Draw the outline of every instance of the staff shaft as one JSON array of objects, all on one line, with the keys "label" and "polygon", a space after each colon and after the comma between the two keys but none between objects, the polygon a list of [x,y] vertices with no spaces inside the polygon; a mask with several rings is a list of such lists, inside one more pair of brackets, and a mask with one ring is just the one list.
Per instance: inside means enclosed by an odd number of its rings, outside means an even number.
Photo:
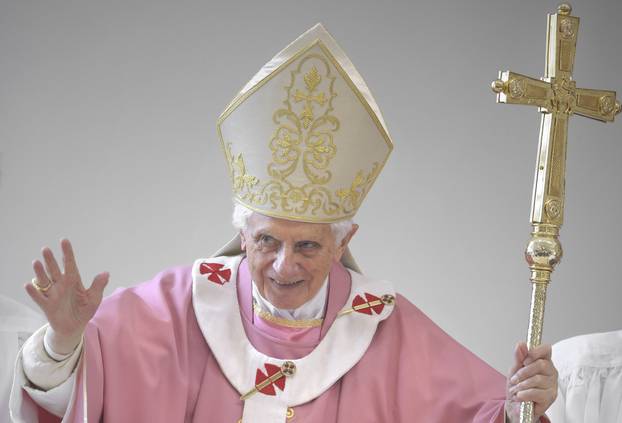
[{"label": "staff shaft", "polygon": [[[529,326],[527,340],[528,348],[531,349],[537,346],[541,343],[546,298],[546,294],[548,283],[540,282],[532,282],[532,291]],[[520,409],[520,423],[531,423],[533,419],[533,402],[522,402]]]}]

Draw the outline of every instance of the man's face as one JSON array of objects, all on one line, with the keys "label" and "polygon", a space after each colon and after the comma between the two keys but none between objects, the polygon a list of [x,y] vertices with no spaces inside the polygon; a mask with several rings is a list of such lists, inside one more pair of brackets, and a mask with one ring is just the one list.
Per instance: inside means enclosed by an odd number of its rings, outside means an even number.
[{"label": "man's face", "polygon": [[350,239],[356,230],[356,224],[340,245],[335,245],[335,238],[329,224],[298,222],[253,213],[248,219],[247,228],[241,232],[242,249],[246,251],[250,273],[260,293],[272,304],[278,308],[293,309],[302,305],[312,298],[319,290],[328,274],[333,262],[339,261]]}]

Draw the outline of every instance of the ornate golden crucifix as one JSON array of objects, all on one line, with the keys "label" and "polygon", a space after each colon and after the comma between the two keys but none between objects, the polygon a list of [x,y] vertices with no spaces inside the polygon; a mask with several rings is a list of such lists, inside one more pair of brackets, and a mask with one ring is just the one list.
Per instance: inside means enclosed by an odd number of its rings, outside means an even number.
[{"label": "ornate golden crucifix", "polygon": [[[492,88],[497,95],[497,103],[535,105],[542,114],[532,202],[531,219],[533,230],[525,254],[531,273],[532,292],[527,344],[530,349],[541,344],[541,339],[547,287],[555,266],[562,257],[562,249],[558,238],[559,230],[563,222],[567,133],[569,117],[575,114],[609,123],[621,110],[620,102],[616,101],[616,93],[611,91],[576,88],[576,83],[572,78],[579,22],[579,18],[571,15],[572,7],[568,4],[560,4],[556,14],[548,14],[545,76],[539,80],[509,71],[500,71],[498,80],[493,81]],[[533,403],[521,403],[520,423],[531,423],[533,419]]]}]

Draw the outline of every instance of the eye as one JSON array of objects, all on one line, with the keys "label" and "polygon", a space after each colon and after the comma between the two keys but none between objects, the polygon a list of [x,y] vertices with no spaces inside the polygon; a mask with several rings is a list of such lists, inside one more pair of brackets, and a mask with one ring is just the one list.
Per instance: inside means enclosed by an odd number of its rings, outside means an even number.
[{"label": "eye", "polygon": [[297,244],[298,249],[302,251],[310,251],[315,250],[320,248],[320,244],[316,242],[312,241],[302,241]]},{"label": "eye", "polygon": [[260,234],[257,241],[260,246],[260,247],[267,248],[272,248],[277,246],[279,241],[275,238],[269,235],[265,234]]}]

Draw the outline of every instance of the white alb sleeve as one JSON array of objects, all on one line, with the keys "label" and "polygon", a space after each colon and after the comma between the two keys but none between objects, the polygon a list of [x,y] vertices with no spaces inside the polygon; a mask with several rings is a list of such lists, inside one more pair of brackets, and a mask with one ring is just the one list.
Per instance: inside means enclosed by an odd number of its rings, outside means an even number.
[{"label": "white alb sleeve", "polygon": [[58,355],[52,352],[56,357],[52,358],[46,350],[44,343],[44,338],[48,327],[47,325],[33,334],[25,343],[22,350],[22,363],[24,372],[29,381],[40,390],[47,391],[60,385],[67,381],[73,372],[80,357],[82,346],[82,340],[73,352],[59,361],[55,359]]},{"label": "white alb sleeve", "polygon": [[[18,386],[25,390],[35,403],[53,414],[60,417],[64,415],[71,400],[76,378],[75,369],[80,359],[83,346],[82,340],[74,352],[62,361],[57,361],[50,357],[46,351],[44,344],[44,337],[48,326],[46,325],[37,331],[25,342],[16,364],[14,391]],[[19,397],[13,398],[14,392],[12,392],[12,403]]]}]

